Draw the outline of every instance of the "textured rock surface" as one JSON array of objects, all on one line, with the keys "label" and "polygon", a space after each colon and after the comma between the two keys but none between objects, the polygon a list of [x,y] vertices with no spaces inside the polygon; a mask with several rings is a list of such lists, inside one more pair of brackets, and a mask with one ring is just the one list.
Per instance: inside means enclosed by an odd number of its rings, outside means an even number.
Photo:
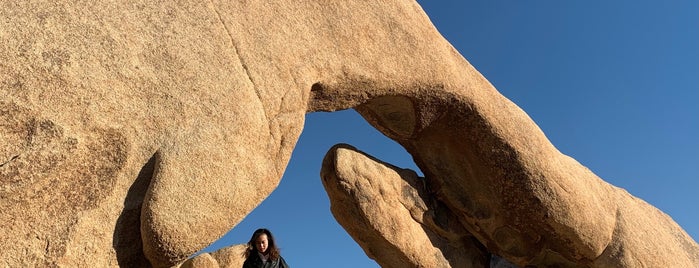
[{"label": "textured rock surface", "polygon": [[[420,178],[411,170],[401,169],[379,161],[347,145],[337,145],[329,151],[324,160],[321,175],[325,187],[331,201],[331,210],[336,219],[361,246],[371,258],[376,260],[382,267],[488,267],[488,261],[500,241],[480,240],[488,246],[487,250],[471,237],[470,226],[463,223],[463,218],[456,217],[431,192],[424,178]],[[680,236],[683,232],[668,217],[644,202],[620,191],[614,201],[620,206],[613,236],[607,248],[598,259],[584,263],[568,259],[549,248],[542,249],[542,253],[525,262],[509,257],[521,266],[530,265],[545,267],[625,267],[664,266],[679,267],[696,262],[696,245]],[[663,245],[669,252],[652,252],[648,250],[658,245],[653,238],[653,246],[640,240],[649,235],[662,241],[675,241],[677,245],[669,243]],[[505,240],[516,239],[516,235],[495,233],[494,237]],[[648,218],[653,218],[654,224],[639,223]],[[506,224],[499,229],[512,228]],[[512,254],[507,251],[502,251],[498,254]],[[638,256],[638,251],[649,255]],[[507,215],[505,211],[494,212]],[[676,260],[672,261],[674,253]]]},{"label": "textured rock surface", "polygon": [[414,0],[325,2],[311,1],[124,1],[68,1],[0,2],[0,211],[0,266],[173,266],[227,232],[276,187],[303,125],[304,113],[356,108],[370,123],[403,145],[416,159],[431,193],[487,250],[522,265],[560,263],[599,266],[668,265],[699,266],[697,244],[665,214],[604,182],[574,160],[557,151],[524,112],[502,96],[440,36]]},{"label": "textured rock surface", "polygon": [[184,262],[180,267],[183,268],[203,268],[207,267],[216,268],[238,268],[242,267],[245,260],[243,256],[247,245],[235,245],[224,248],[212,253],[204,253],[199,255]]},{"label": "textured rock surface", "polygon": [[219,266],[218,262],[211,255],[207,253],[203,253],[203,254],[198,255],[193,258],[189,259],[183,263],[180,267],[183,268],[195,268],[193,267],[202,268],[218,268]]},{"label": "textured rock surface", "polygon": [[310,84],[303,89],[282,72],[260,65],[260,69],[248,68],[237,49],[237,38],[256,38],[245,33],[252,28],[237,27],[233,21],[224,22],[217,12],[218,8],[245,13],[247,8],[200,1],[126,2],[98,1],[18,2],[0,2],[0,106],[1,112],[0,191],[0,237],[0,266],[127,266],[147,263],[145,255],[157,266],[171,266],[204,247],[231,228],[276,187],[302,126]]},{"label": "textured rock surface", "polygon": [[383,267],[484,267],[490,257],[488,253],[459,223],[455,216],[440,206],[439,201],[431,198],[425,187],[424,182],[414,171],[399,168],[380,162],[354,150],[354,148],[346,145],[339,145],[332,149],[324,159],[322,175],[323,183],[331,201],[331,209],[337,220],[371,258]]}]

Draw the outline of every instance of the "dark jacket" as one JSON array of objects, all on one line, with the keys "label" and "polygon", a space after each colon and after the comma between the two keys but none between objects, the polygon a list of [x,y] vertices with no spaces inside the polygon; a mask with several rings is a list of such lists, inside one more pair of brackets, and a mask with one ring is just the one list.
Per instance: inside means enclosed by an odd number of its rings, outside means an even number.
[{"label": "dark jacket", "polygon": [[243,268],[289,268],[289,266],[281,256],[275,260],[268,259],[268,261],[263,264],[262,260],[259,256],[257,252],[251,252],[250,256],[246,259],[243,265]]}]

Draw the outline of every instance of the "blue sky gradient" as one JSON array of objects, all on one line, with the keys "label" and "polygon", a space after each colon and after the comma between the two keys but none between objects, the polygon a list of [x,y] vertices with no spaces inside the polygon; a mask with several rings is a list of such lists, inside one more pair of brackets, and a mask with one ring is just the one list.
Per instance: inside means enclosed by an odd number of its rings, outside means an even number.
[{"label": "blue sky gradient", "polygon": [[[696,240],[699,236],[699,90],[699,0],[652,1],[482,1],[418,1],[444,37],[502,93],[528,113],[560,151],[576,159],[606,181],[643,199],[670,215]],[[396,166],[418,170],[404,149],[375,130],[352,110],[329,113],[307,114],[306,124],[280,186],[240,224],[205,251],[210,251],[233,244],[245,243],[256,228],[267,227],[274,233],[282,249],[282,254],[292,267],[355,267],[378,267],[335,221],[330,212],[328,199],[319,177],[321,159],[333,144],[347,143]]]}]

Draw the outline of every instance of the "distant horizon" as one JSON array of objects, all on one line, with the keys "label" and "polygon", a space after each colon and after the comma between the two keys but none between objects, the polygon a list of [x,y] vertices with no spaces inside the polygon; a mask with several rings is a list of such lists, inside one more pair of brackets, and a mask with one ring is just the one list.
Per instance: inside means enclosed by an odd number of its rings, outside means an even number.
[{"label": "distant horizon", "polygon": [[[442,35],[506,97],[523,109],[536,123],[559,151],[574,158],[604,180],[642,199],[670,216],[696,241],[699,236],[699,194],[699,42],[699,1],[679,1],[659,4],[649,1],[608,2],[599,0],[582,2],[543,1],[532,3],[492,1],[452,1],[438,2],[418,1]],[[279,187],[228,234],[204,250],[209,252],[236,244],[245,244],[254,230],[263,227],[271,230],[280,244],[283,256],[292,267],[318,267],[331,262],[334,267],[378,267],[332,217],[327,196],[321,184],[319,175],[321,160],[329,148],[338,143],[347,143],[383,161],[421,173],[405,150],[370,126],[353,110],[307,114],[305,126]]]}]

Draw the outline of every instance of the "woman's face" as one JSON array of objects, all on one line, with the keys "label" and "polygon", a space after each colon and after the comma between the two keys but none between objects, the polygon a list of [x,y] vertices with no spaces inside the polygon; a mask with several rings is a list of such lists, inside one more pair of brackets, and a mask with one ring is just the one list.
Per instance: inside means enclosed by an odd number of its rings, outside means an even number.
[{"label": "woman's face", "polygon": [[266,253],[268,245],[268,238],[266,234],[261,234],[256,240],[255,242],[255,246],[258,252],[265,253]]}]

